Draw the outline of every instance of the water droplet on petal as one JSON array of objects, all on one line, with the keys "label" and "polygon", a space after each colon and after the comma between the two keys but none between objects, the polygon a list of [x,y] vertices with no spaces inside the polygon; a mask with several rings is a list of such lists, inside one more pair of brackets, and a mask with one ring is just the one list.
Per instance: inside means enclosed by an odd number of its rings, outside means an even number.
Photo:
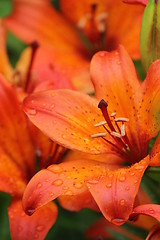
[{"label": "water droplet on petal", "polygon": [[28,114],[33,116],[37,114],[37,111],[34,109],[32,109],[28,108],[27,111]]},{"label": "water droplet on petal", "polygon": [[102,57],[106,56],[105,55],[105,52],[101,52],[99,55]]},{"label": "water droplet on petal", "polygon": [[74,187],[78,189],[82,188],[83,184],[80,182],[76,182],[78,183],[74,183]]},{"label": "water droplet on petal", "polygon": [[49,194],[50,197],[53,197],[54,194],[51,192]]},{"label": "water droplet on petal", "polygon": [[130,175],[133,176],[136,174],[133,172],[132,171]]},{"label": "water droplet on petal", "polygon": [[68,137],[64,134],[62,134],[62,138],[65,139]]},{"label": "water droplet on petal", "polygon": [[139,165],[134,167],[136,168],[134,169],[142,171],[144,168],[144,166],[141,166]]},{"label": "water droplet on petal", "polygon": [[156,212],[151,208],[149,208],[149,210],[150,214],[154,214]]},{"label": "water droplet on petal", "polygon": [[129,191],[130,188],[128,186],[124,189],[127,191]]},{"label": "water droplet on petal", "polygon": [[73,192],[71,190],[69,190],[65,192],[65,195],[71,195],[69,196],[73,195]]},{"label": "water droplet on petal", "polygon": [[52,166],[49,167],[47,168],[55,173],[59,173],[63,172],[63,168],[57,165]]},{"label": "water droplet on petal", "polygon": [[36,233],[34,236],[34,239],[38,239],[39,238],[39,234]]},{"label": "water droplet on petal", "polygon": [[33,208],[28,208],[26,211],[27,215],[31,216],[34,212],[36,210]]},{"label": "water droplet on petal", "polygon": [[125,205],[126,201],[123,199],[120,200],[120,205],[123,206]]},{"label": "water droplet on petal", "polygon": [[112,186],[112,184],[111,183],[107,183],[106,186],[107,188],[111,188]]},{"label": "water droplet on petal", "polygon": [[120,65],[120,61],[117,61],[117,64]]},{"label": "water droplet on petal", "polygon": [[119,179],[120,182],[124,182],[126,179],[126,177],[124,176],[120,176]]},{"label": "water droplet on petal", "polygon": [[88,180],[87,183],[92,184],[97,184],[98,182],[98,180]]},{"label": "water droplet on petal", "polygon": [[68,190],[70,188],[66,186],[65,187],[64,185],[63,190]]},{"label": "water droplet on petal", "polygon": [[114,218],[116,219],[112,219],[111,221],[113,224],[120,225],[124,223],[126,221],[124,219],[118,218]]},{"label": "water droplet on petal", "polygon": [[63,183],[64,182],[60,179],[58,179],[54,181],[53,182],[52,184],[56,186],[61,186]]},{"label": "water droplet on petal", "polygon": [[43,231],[45,227],[44,225],[40,225],[36,227],[36,230],[39,232]]},{"label": "water droplet on petal", "polygon": [[39,182],[36,187],[39,188],[42,186],[41,182],[40,184]]},{"label": "water droplet on petal", "polygon": [[50,109],[52,109],[56,106],[53,104],[52,104],[50,105]]}]

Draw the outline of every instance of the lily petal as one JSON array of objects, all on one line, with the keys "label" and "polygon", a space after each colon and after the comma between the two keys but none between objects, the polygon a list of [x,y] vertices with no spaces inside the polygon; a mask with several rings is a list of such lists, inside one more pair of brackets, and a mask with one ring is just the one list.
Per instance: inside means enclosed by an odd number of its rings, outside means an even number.
[{"label": "lily petal", "polygon": [[23,203],[24,209],[27,214],[33,214],[34,211],[48,202],[54,199],[59,196],[75,196],[81,194],[83,195],[87,190],[87,186],[101,211],[106,218],[110,221],[117,225],[121,225],[128,219],[129,215],[132,211],[135,199],[143,173],[148,165],[149,158],[145,159],[129,168],[121,169],[113,171],[109,170],[108,166],[102,163],[94,161],[81,160],[81,161],[68,162],[57,165],[52,165],[47,169],[41,171],[32,178],[27,187],[23,197]]},{"label": "lily petal", "polygon": [[108,170],[107,165],[94,161],[80,160],[82,161],[74,161],[66,162],[56,165],[51,165],[46,169],[39,172],[33,177],[27,186],[26,190],[23,196],[23,203],[24,209],[27,214],[31,214],[38,208],[58,197],[62,195],[67,196],[73,196],[83,194],[87,191],[87,187],[85,183],[86,180],[89,179],[96,183],[100,177],[100,176],[105,175]]},{"label": "lily petal", "polygon": [[83,208],[89,208],[95,211],[99,211],[99,209],[91,194],[87,189],[86,191],[80,194],[71,196],[60,196],[58,199],[59,202],[62,207],[70,211],[79,211]]},{"label": "lily petal", "polygon": [[12,195],[13,196],[22,196],[23,193],[25,189],[27,181],[26,183],[26,180],[25,175],[21,170],[17,164],[17,163],[12,160],[4,151],[2,147],[0,146],[0,186],[0,191],[6,192]]},{"label": "lily petal", "polygon": [[[88,70],[89,68],[89,57],[87,52],[84,46],[81,41],[77,32],[51,5],[48,1],[30,1],[18,0],[14,0],[14,4],[13,13],[4,20],[6,27],[11,31],[19,37],[25,42],[29,43],[36,40],[40,46],[38,53],[35,60],[36,64],[36,69],[40,71],[39,73],[42,72],[42,65],[46,70],[51,64],[56,70],[58,76],[59,74],[59,78],[63,77],[69,78],[76,87],[77,86],[86,91],[88,90],[93,90],[93,88],[89,78]],[[44,52],[47,59],[47,63],[43,60]],[[81,83],[79,86],[79,79],[81,79]],[[47,15],[45,14],[47,11]]]},{"label": "lily petal", "polygon": [[149,216],[153,217],[159,221],[160,221],[160,205],[152,204],[147,204],[145,205],[141,205],[133,209],[132,214],[131,212],[130,218],[131,220],[135,218],[134,217],[140,214],[148,215]]},{"label": "lily petal", "polygon": [[[109,1],[107,0],[86,0],[78,1],[70,0],[66,2],[65,0],[60,0],[60,6],[62,11],[67,18],[72,21],[75,26],[80,28],[89,39],[93,41],[100,38],[100,33],[105,35],[104,45],[103,50],[104,48],[109,51],[116,49],[119,44],[123,44],[129,53],[132,58],[140,58],[139,45],[139,36],[141,24],[142,16],[144,8],[140,6],[129,6],[125,4],[120,0]],[[92,12],[92,6],[95,6],[94,15]],[[125,17],[125,21],[122,21],[124,15]],[[74,14],[70,14],[71,11]]]},{"label": "lily petal", "polygon": [[146,137],[149,137],[147,136],[148,134],[150,139],[156,136],[158,132],[160,129],[160,105],[159,107],[160,97],[160,60],[157,60],[151,64],[148,70],[146,78],[142,85],[142,91],[141,89],[142,95],[141,100],[139,104],[140,109],[139,116],[141,123],[142,129],[143,131],[147,130],[146,133]]},{"label": "lily petal", "polygon": [[33,216],[29,216],[25,214],[22,208],[22,201],[18,199],[14,199],[11,203],[8,210],[9,218],[10,225],[11,237],[13,240],[17,240],[24,239],[22,240],[34,239],[43,240],[47,234],[49,230],[55,222],[57,217],[57,208],[55,204],[54,203],[50,203],[46,205],[37,211]]},{"label": "lily petal", "polygon": [[149,165],[152,166],[160,166],[160,135],[159,135],[156,140],[151,150],[150,155],[150,161]]},{"label": "lily petal", "polygon": [[[99,52],[93,56],[91,61],[90,72],[92,81],[94,85],[96,97],[100,100],[103,99],[108,103],[108,110],[109,114],[116,111],[116,117],[125,117],[129,119],[129,121],[126,126],[126,132],[131,142],[132,148],[137,148],[137,152],[141,152],[142,144],[140,144],[140,134],[138,134],[138,119],[137,115],[138,111],[138,104],[135,99],[139,98],[137,94],[139,93],[141,84],[137,77],[136,71],[132,61],[125,49],[121,45],[117,50],[112,52]],[[140,159],[141,159],[145,156],[141,156]]]},{"label": "lily petal", "polygon": [[147,5],[148,1],[149,0],[123,0],[123,2],[128,3],[132,3],[130,4],[134,3],[137,4],[135,3],[139,3],[143,5]]},{"label": "lily petal", "polygon": [[6,46],[6,32],[4,27],[3,24],[2,20],[0,20],[0,54],[1,58],[0,63],[0,73],[4,75],[7,79],[8,80],[10,81],[11,77],[13,73],[13,70],[8,58]]},{"label": "lily petal", "polygon": [[16,90],[8,84],[6,80],[0,75],[0,116],[1,116],[0,121],[0,129],[1,135],[0,142],[1,146],[6,154],[18,165],[22,172],[28,176],[33,174],[34,168],[34,159],[35,155],[34,151],[28,130],[27,120],[22,110],[17,97]]},{"label": "lily petal", "polygon": [[116,170],[105,176],[100,178],[97,184],[93,184],[88,181],[87,184],[88,188],[104,216],[108,220],[117,225],[121,225],[128,220],[129,216],[132,211],[134,204],[135,198],[139,189],[140,182],[144,172],[149,162],[149,157],[147,157],[136,164],[129,168]]},{"label": "lily petal", "polygon": [[[66,89],[67,90],[63,90],[47,91],[31,95],[25,99],[23,104],[24,110],[32,122],[50,138],[54,141],[59,143],[68,148],[74,149],[94,154],[101,153],[109,152],[113,151],[113,147],[109,144],[102,138],[92,138],[91,135],[95,134],[97,130],[95,126],[93,125],[103,120],[101,111],[98,108],[98,103],[95,99],[88,96],[84,94]],[[98,130],[104,132],[104,128],[101,126]],[[107,136],[108,139],[112,138]]]}]

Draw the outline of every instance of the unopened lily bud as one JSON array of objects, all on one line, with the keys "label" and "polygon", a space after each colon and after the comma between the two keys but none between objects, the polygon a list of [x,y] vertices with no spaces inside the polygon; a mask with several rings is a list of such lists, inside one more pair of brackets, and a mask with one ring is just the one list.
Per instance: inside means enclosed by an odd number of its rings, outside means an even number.
[{"label": "unopened lily bud", "polygon": [[148,69],[150,64],[155,60],[159,58],[160,58],[160,0],[149,0],[147,5],[145,9],[142,21],[140,39],[140,43],[141,59],[144,70],[147,72]]}]

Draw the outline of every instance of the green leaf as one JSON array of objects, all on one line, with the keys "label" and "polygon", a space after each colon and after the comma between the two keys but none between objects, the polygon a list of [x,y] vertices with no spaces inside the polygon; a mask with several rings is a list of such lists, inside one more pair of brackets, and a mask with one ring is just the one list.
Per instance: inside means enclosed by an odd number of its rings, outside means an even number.
[{"label": "green leaf", "polygon": [[145,9],[142,21],[140,36],[140,48],[142,65],[143,65],[145,71],[147,72],[148,69],[151,63],[155,60],[159,58],[160,58],[160,1],[150,0],[149,1]]},{"label": "green leaf", "polygon": [[157,182],[160,182],[160,167],[149,167],[146,172],[146,173],[149,177]]}]

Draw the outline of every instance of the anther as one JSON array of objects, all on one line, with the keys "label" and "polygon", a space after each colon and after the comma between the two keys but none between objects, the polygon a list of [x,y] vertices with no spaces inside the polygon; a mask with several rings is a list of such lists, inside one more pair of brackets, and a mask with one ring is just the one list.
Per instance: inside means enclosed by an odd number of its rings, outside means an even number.
[{"label": "anther", "polygon": [[129,119],[124,117],[119,117],[121,118],[115,118],[114,121],[117,122],[129,122]]},{"label": "anther", "polygon": [[110,115],[111,117],[115,117],[116,116],[116,112],[112,112]]},{"label": "anther", "polygon": [[96,127],[101,126],[102,126],[106,124],[106,121],[103,121],[99,122],[93,125]]},{"label": "anther", "polygon": [[120,128],[121,130],[121,135],[122,137],[125,136],[125,125],[123,123]]},{"label": "anther", "polygon": [[91,138],[103,137],[107,135],[106,133],[99,133],[91,135]]},{"label": "anther", "polygon": [[121,134],[113,131],[112,130],[111,135],[119,138],[123,137],[121,135]]}]

